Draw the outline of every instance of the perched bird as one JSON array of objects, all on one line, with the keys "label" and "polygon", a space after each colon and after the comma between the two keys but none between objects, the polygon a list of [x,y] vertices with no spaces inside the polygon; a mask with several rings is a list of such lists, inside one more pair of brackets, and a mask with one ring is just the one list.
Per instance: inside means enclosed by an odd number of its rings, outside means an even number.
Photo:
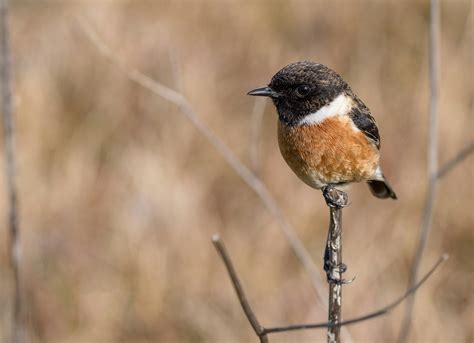
[{"label": "perched bird", "polygon": [[353,92],[347,83],[334,71],[322,64],[305,61],[288,65],[275,74],[268,86],[249,91],[248,95],[271,97],[279,115],[278,132],[278,140],[281,153],[286,162],[299,178],[313,188],[322,189],[328,202],[325,192],[338,186],[354,182],[367,181],[373,195],[379,198],[397,198],[395,193],[385,179],[379,164],[380,156],[380,137],[375,121],[367,107]]}]

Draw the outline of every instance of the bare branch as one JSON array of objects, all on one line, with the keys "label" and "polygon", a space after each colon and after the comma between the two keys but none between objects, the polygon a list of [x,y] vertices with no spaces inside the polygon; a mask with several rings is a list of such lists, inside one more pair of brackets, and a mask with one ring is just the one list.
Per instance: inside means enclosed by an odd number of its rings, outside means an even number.
[{"label": "bare branch", "polygon": [[267,334],[301,330],[341,327],[358,323],[378,317],[387,314],[399,305],[409,296],[414,293],[426,282],[442,263],[448,259],[448,254],[442,255],[435,264],[418,283],[404,293],[404,294],[388,305],[374,312],[344,321],[336,322],[311,323],[265,328],[260,324],[247,299],[242,286],[225,247],[219,235],[215,234],[212,238],[213,243],[223,261],[243,310],[255,333],[259,337],[261,342],[268,342]]},{"label": "bare branch", "polygon": [[243,289],[241,285],[240,281],[236,273],[231,260],[227,253],[226,249],[218,234],[216,234],[212,237],[212,241],[216,249],[223,261],[225,265],[232,282],[233,286],[241,305],[244,312],[254,331],[259,338],[261,342],[268,342],[268,339],[264,331],[264,329],[260,324],[252,309],[248,302]]},{"label": "bare branch", "polygon": [[[329,286],[328,309],[328,321],[333,324],[341,323],[342,313],[342,285],[353,281],[346,281],[342,279],[342,273],[346,271],[346,266],[342,262],[342,208],[348,205],[348,197],[346,193],[331,186],[326,186],[323,190],[323,195],[330,210],[329,215],[330,221],[324,257],[324,269],[326,273]],[[336,325],[328,327],[327,338],[327,343],[340,343],[341,327]]]},{"label": "bare branch", "polygon": [[[409,280],[408,288],[411,288],[416,283],[423,255],[425,251],[432,226],[432,222],[438,182],[438,137],[437,139],[438,125],[439,79],[439,43],[440,17],[439,0],[430,0],[430,28],[429,32],[430,52],[430,63],[429,67],[430,73],[430,105],[428,129],[428,144],[427,148],[428,160],[427,170],[429,179],[426,193],[420,237],[418,242]],[[398,342],[402,343],[407,341],[411,327],[415,297],[413,296],[408,299],[406,309],[399,336]]]},{"label": "bare branch", "polygon": [[461,150],[457,155],[440,167],[437,173],[437,179],[441,179],[442,178],[452,170],[472,153],[474,152],[474,142],[471,142],[468,146]]},{"label": "bare branch", "polygon": [[154,80],[137,70],[128,68],[122,63],[118,59],[112,50],[104,43],[93,29],[80,20],[81,27],[88,38],[99,51],[104,56],[108,59],[124,73],[128,79],[133,81],[157,95],[177,105],[185,116],[208,141],[237,174],[258,196],[265,207],[278,223],[296,257],[300,260],[309,275],[319,300],[326,307],[327,301],[325,297],[326,290],[319,273],[311,257],[297,236],[295,230],[288,220],[263,182],[251,171],[246,167],[226,144],[201,120],[188,101],[182,94]]},{"label": "bare branch", "polygon": [[298,330],[315,329],[339,326],[343,326],[355,324],[387,314],[403,302],[408,297],[416,292],[429,278],[437,269],[441,264],[449,258],[448,254],[443,254],[435,264],[426,274],[421,280],[397,299],[388,305],[379,310],[355,318],[342,321],[336,324],[328,322],[327,323],[305,324],[301,324],[277,327],[269,328],[264,329],[266,334]]},{"label": "bare branch", "polygon": [[14,125],[12,104],[11,97],[11,65],[9,47],[8,16],[8,4],[7,0],[0,0],[0,28],[1,32],[0,41],[0,74],[3,121],[3,128],[4,138],[7,193],[9,208],[8,221],[10,241],[9,249],[10,265],[13,275],[14,290],[13,303],[12,334],[11,340],[15,343],[21,341],[21,334],[22,330],[21,319],[21,294],[19,270],[20,249],[19,244],[19,226],[18,203],[18,197],[15,179],[16,165],[14,139]]}]

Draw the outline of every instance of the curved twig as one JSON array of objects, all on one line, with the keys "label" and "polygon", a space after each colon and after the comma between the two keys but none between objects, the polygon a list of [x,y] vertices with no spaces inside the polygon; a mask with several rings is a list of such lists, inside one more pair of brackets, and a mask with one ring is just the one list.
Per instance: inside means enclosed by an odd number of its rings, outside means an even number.
[{"label": "curved twig", "polygon": [[448,254],[442,255],[430,270],[425,274],[421,280],[408,290],[404,294],[388,305],[378,310],[350,319],[336,323],[332,322],[312,323],[272,327],[266,328],[261,325],[251,307],[247,299],[244,291],[229,255],[219,235],[215,234],[212,238],[213,243],[226,268],[237,296],[240,302],[244,312],[256,335],[260,338],[261,342],[268,342],[268,334],[302,330],[328,328],[341,327],[358,323],[379,317],[388,313],[402,303],[408,297],[413,294],[425,283],[444,261],[448,259]]},{"label": "curved twig", "polygon": [[311,324],[301,324],[269,328],[267,328],[263,331],[268,334],[273,333],[300,330],[333,327],[350,325],[358,323],[384,315],[388,313],[399,305],[408,297],[416,292],[421,287],[443,262],[450,257],[444,253],[422,279],[397,299],[388,305],[376,311],[350,319],[335,324],[330,322]]},{"label": "curved twig", "polygon": [[255,333],[260,339],[261,343],[268,343],[268,339],[266,334],[265,329],[259,322],[250,305],[247,299],[231,260],[227,253],[226,249],[218,234],[212,236],[212,241],[216,249],[223,261],[233,285],[235,291],[239,300],[243,310]]},{"label": "curved twig", "polygon": [[437,173],[437,179],[441,179],[451,171],[459,164],[467,158],[470,154],[474,152],[474,142],[472,142],[466,147],[457,153],[458,154],[448,161],[441,167],[439,169]]}]

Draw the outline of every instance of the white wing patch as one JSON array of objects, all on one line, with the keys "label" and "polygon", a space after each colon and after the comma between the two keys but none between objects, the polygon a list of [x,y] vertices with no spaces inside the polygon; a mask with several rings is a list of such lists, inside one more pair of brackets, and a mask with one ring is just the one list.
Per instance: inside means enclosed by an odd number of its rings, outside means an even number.
[{"label": "white wing patch", "polygon": [[345,115],[349,113],[353,107],[354,103],[351,97],[344,94],[339,94],[333,101],[327,105],[321,108],[317,111],[306,116],[299,122],[299,125],[310,124],[318,124],[324,121],[325,119],[336,116],[341,116]]}]

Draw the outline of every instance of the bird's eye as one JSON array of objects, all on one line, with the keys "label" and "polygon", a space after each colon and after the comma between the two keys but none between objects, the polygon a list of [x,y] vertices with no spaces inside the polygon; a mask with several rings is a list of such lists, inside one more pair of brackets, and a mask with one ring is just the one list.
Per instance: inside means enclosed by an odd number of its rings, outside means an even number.
[{"label": "bird's eye", "polygon": [[296,88],[295,92],[298,97],[303,98],[307,95],[308,95],[310,91],[310,87],[307,85],[301,85]]}]

